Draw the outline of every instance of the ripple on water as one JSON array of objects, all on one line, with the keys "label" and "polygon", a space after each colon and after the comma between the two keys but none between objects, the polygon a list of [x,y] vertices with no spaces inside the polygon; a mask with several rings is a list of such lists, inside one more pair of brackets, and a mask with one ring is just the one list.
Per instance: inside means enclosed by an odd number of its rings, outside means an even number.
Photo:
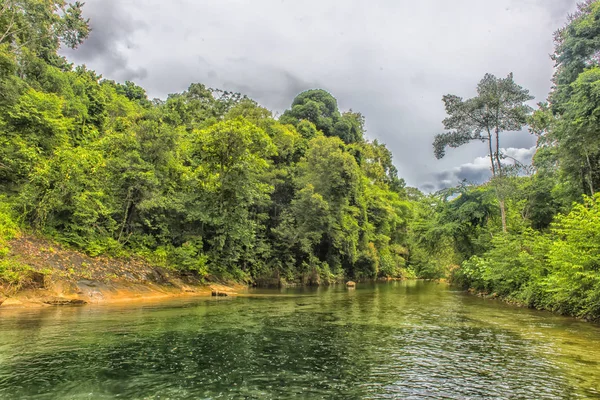
[{"label": "ripple on water", "polygon": [[127,399],[308,398],[339,399],[366,398],[374,399],[405,398],[489,399],[540,398],[549,399],[598,398],[600,331],[597,326],[465,296],[439,285],[409,282],[377,285],[360,285],[354,292],[339,288],[287,292],[287,296],[238,298],[227,302],[208,300],[179,301],[164,306],[88,308],[21,315],[0,315],[0,399]]}]

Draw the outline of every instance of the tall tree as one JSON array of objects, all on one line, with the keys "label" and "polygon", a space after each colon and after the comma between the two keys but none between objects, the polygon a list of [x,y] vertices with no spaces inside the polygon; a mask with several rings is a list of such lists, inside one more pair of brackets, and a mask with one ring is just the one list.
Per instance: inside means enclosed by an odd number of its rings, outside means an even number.
[{"label": "tall tree", "polygon": [[553,79],[554,87],[549,96],[549,111],[542,107],[535,114],[541,117],[547,128],[536,132],[544,146],[538,146],[537,158],[544,154],[546,159],[559,168],[561,181],[569,184],[570,197],[578,200],[583,193],[593,195],[600,185],[600,143],[597,138],[598,117],[600,119],[600,56],[600,2],[596,0],[588,0],[578,5],[577,12],[569,16],[567,24],[555,33],[555,51],[552,56],[556,67]]},{"label": "tall tree", "polygon": [[586,0],[577,6],[577,11],[569,16],[567,23],[564,27],[556,31],[554,35],[555,48],[554,53],[551,57],[555,62],[555,72],[553,78],[554,88],[549,97],[553,112],[561,115],[572,91],[571,85],[583,71],[592,66],[598,65],[600,44],[600,2],[596,0]]},{"label": "tall tree", "polygon": [[84,3],[78,1],[72,2],[64,0],[4,0],[0,5],[0,45],[7,45],[13,50],[20,53],[27,49],[37,56],[51,63],[57,59],[56,53],[62,44],[74,49],[87,38],[90,30],[88,21],[82,17],[82,8]]},{"label": "tall tree", "polygon": [[[511,73],[505,78],[498,78],[491,74],[486,74],[477,86],[477,96],[466,100],[456,95],[444,95],[443,99],[448,117],[443,120],[444,128],[450,131],[436,135],[433,143],[435,156],[439,159],[445,156],[446,147],[456,148],[475,140],[483,141],[488,143],[490,161],[493,179],[503,177],[502,157],[500,143],[500,133],[507,131],[519,131],[526,124],[527,116],[532,110],[525,102],[533,99],[528,90],[516,84],[513,79],[513,74]],[[506,232],[506,212],[502,193],[498,192],[503,231]]]},{"label": "tall tree", "polygon": [[198,131],[193,143],[194,183],[190,190],[196,197],[193,208],[189,213],[190,222],[203,224],[203,234],[207,239],[207,250],[216,267],[228,267],[234,272],[237,263],[244,265],[256,248],[256,234],[261,224],[261,217],[256,215],[256,207],[269,202],[269,195],[273,189],[264,179],[270,167],[268,158],[276,153],[277,149],[265,131],[242,117],[238,118],[217,123],[206,129]]}]

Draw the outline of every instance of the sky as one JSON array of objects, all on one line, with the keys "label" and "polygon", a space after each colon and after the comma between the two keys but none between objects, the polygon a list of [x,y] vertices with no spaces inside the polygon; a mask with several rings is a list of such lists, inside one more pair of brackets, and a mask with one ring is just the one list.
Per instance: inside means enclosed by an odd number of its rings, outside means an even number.
[{"label": "sky", "polygon": [[[517,83],[528,89],[535,98],[530,105],[545,100],[550,89],[553,64],[549,56],[553,50],[553,32],[565,24],[568,13],[574,11],[577,0],[288,0],[86,0],[84,15],[91,20],[92,31],[87,41],[76,50],[62,51],[70,61],[87,66],[109,79],[120,81],[131,80],[146,89],[150,98],[165,98],[168,94],[186,90],[190,83],[199,82],[209,87],[241,92],[279,115],[288,108],[297,94],[311,88],[324,88],[337,98],[340,109],[362,112],[366,119],[367,138],[385,143],[394,155],[394,163],[407,184],[428,192],[454,185],[463,179],[479,184],[490,175],[485,143],[471,143],[458,149],[450,149],[442,160],[434,158],[432,143],[434,136],[443,131],[444,108],[441,99],[444,94],[455,94],[465,98],[474,96],[477,83],[488,73],[503,77],[512,72]],[[501,146],[507,154],[528,163],[534,153],[535,138],[525,131],[503,133]]]}]

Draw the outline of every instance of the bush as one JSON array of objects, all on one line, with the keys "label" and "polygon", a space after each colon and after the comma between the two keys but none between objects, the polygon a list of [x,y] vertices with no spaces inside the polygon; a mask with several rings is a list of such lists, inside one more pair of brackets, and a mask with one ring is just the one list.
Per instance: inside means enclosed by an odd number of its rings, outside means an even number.
[{"label": "bush", "polygon": [[12,239],[18,236],[19,232],[19,227],[13,215],[12,209],[3,196],[0,196],[0,258],[1,258],[7,255],[9,251],[9,248],[7,242]]},{"label": "bush", "polygon": [[4,292],[13,292],[17,291],[23,287],[32,285],[35,279],[36,273],[32,267],[10,259],[0,259],[0,287],[2,287]]},{"label": "bush", "polygon": [[583,204],[576,204],[568,215],[559,215],[551,228],[555,238],[548,252],[548,262],[551,273],[544,281],[544,288],[546,295],[542,303],[544,307],[563,313],[575,315],[587,318],[600,318],[600,194],[592,198],[586,197]]},{"label": "bush", "polygon": [[600,194],[593,198],[585,197],[583,204],[575,204],[569,215],[557,215],[549,233],[541,233],[528,229],[517,235],[504,234],[496,236],[492,242],[492,248],[481,256],[473,256],[452,273],[452,282],[466,288],[470,288],[487,293],[492,293],[521,302],[530,306],[590,319],[600,319]]}]

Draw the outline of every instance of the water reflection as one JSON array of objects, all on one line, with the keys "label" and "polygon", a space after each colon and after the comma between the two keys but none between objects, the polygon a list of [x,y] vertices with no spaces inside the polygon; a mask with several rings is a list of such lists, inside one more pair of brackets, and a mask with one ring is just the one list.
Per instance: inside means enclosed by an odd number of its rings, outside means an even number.
[{"label": "water reflection", "polygon": [[139,306],[60,308],[18,313],[0,312],[0,399],[113,398],[141,399],[252,398],[535,398],[561,399],[600,397],[600,330],[598,326],[464,295],[439,284],[420,282],[392,282],[387,284],[364,284],[351,291],[343,287],[253,292],[255,296],[230,299],[181,300],[167,304]]}]

